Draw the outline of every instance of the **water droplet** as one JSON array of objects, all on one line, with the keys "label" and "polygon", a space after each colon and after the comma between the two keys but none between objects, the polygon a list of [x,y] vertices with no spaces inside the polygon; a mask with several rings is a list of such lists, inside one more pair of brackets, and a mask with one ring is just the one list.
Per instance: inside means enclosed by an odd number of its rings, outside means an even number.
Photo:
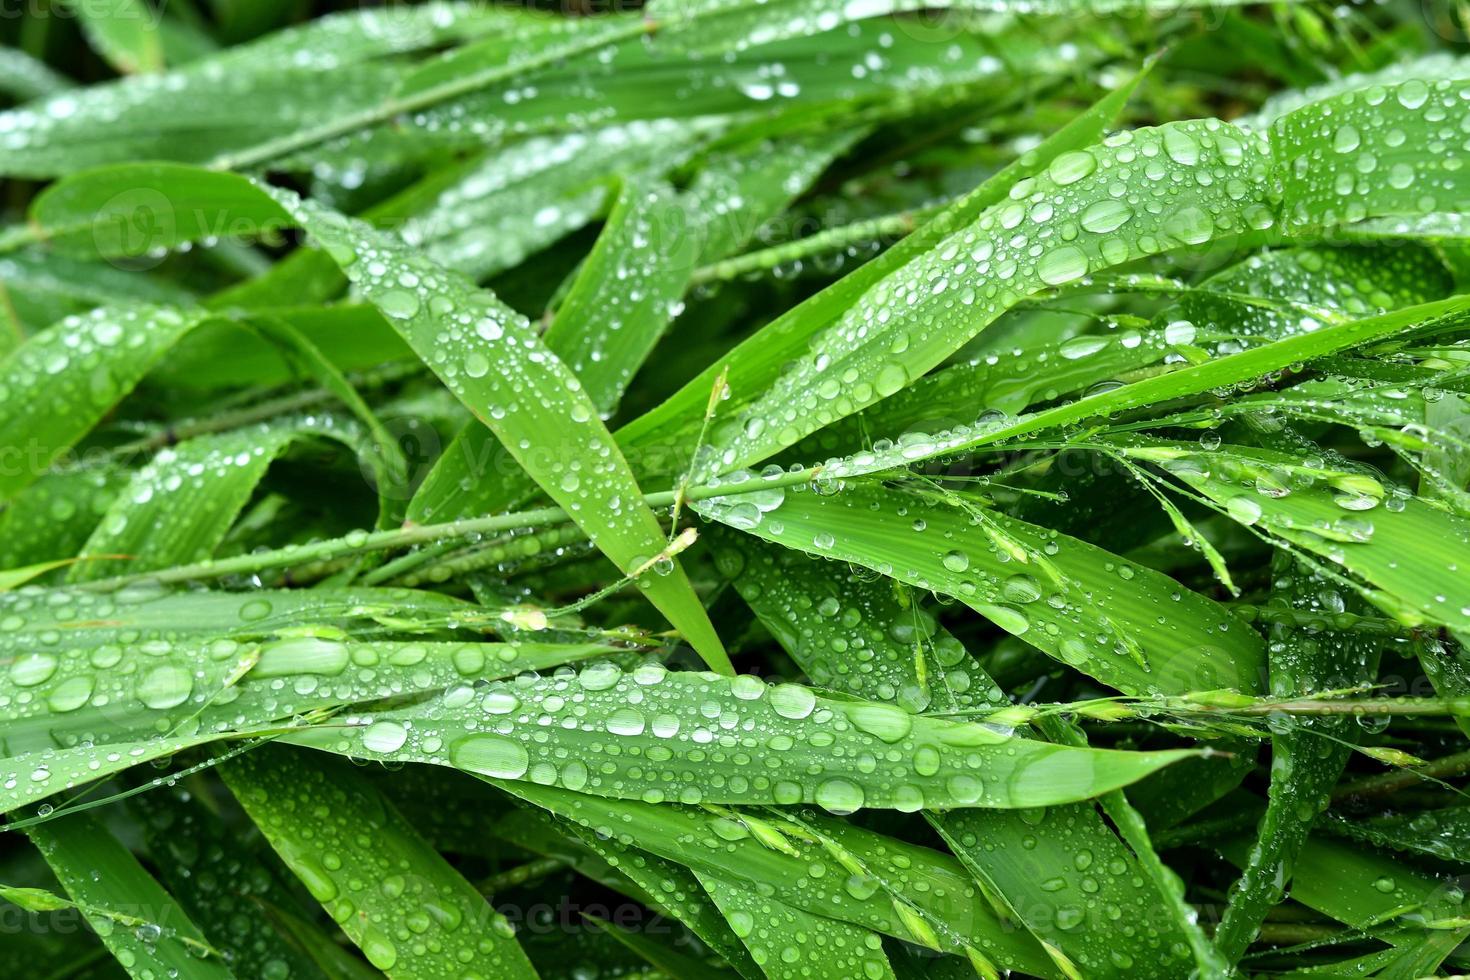
[{"label": "water droplet", "polygon": [[455,742],[450,749],[450,759],[457,768],[497,778],[516,779],[523,777],[529,767],[529,756],[527,751],[520,743],[498,735],[483,733],[467,735]]},{"label": "water droplet", "polygon": [[54,674],[58,666],[58,660],[54,655],[42,652],[22,654],[11,665],[10,678],[17,686],[28,687],[43,683]]},{"label": "water droplet", "polygon": [[1053,160],[1048,169],[1049,175],[1058,186],[1066,186],[1091,174],[1096,169],[1096,158],[1085,149],[1061,154]]},{"label": "water droplet", "polygon": [[793,684],[781,684],[772,688],[768,696],[772,709],[782,717],[795,720],[803,719],[810,715],[815,708],[816,700],[815,696],[809,688]]},{"label": "water droplet", "polygon": [[368,751],[386,754],[395,752],[406,743],[408,732],[403,725],[389,721],[380,721],[367,728],[362,737],[362,746]]},{"label": "water droplet", "polygon": [[1105,198],[1094,203],[1086,208],[1080,217],[1079,222],[1084,229],[1095,234],[1105,234],[1118,229],[1133,217],[1133,212],[1129,205],[1122,201],[1109,198]]},{"label": "water droplet", "polygon": [[1246,494],[1229,499],[1226,503],[1226,510],[1233,519],[1245,525],[1253,525],[1262,517],[1262,505],[1253,497]]},{"label": "water droplet", "polygon": [[1027,604],[1038,600],[1041,596],[1041,588],[1033,577],[1023,572],[1009,577],[1002,585],[1002,594],[1010,602],[1021,604]]},{"label": "water droplet", "polygon": [[383,292],[378,300],[378,304],[383,313],[388,316],[399,319],[409,319],[419,312],[419,301],[415,293],[409,291],[396,289]]},{"label": "water droplet", "polygon": [[1026,615],[1019,610],[1007,606],[984,604],[977,604],[973,607],[983,615],[990,619],[998,626],[1014,635],[1021,635],[1028,631],[1031,624]]},{"label": "water droplet", "polygon": [[155,667],[144,676],[137,688],[137,695],[147,707],[157,710],[167,709],[181,704],[188,699],[193,687],[193,680],[188,670],[176,664],[163,664]]},{"label": "water droplet", "polygon": [[815,803],[832,813],[838,815],[850,814],[862,808],[865,798],[862,788],[849,780],[840,778],[831,778],[819,784],[815,793]]},{"label": "water droplet", "polygon": [[913,727],[913,717],[907,712],[895,705],[880,703],[854,705],[848,708],[847,713],[855,727],[888,743],[895,743],[907,736]]},{"label": "water droplet", "polygon": [[1044,283],[1055,286],[1069,282],[1084,276],[1088,270],[1088,261],[1085,253],[1077,246],[1060,246],[1044,254],[1037,262],[1037,274]]}]

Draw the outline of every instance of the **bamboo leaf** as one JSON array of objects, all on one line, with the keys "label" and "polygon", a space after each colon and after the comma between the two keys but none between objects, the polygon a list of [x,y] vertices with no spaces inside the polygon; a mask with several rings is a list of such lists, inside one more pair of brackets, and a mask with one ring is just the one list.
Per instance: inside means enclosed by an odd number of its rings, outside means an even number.
[{"label": "bamboo leaf", "polygon": [[[265,748],[240,757],[224,767],[222,775],[288,867],[331,914],[371,964],[391,977],[462,974],[467,968],[497,977],[536,977],[536,973],[515,940],[510,926],[363,778],[344,765],[302,765],[299,757],[283,749]],[[326,819],[311,819],[313,811]]]},{"label": "bamboo leaf", "polygon": [[[123,489],[81,550],[83,558],[122,554],[130,559],[124,572],[142,572],[208,558],[223,538],[272,462],[295,442],[317,436],[338,441],[360,451],[364,434],[355,427],[328,418],[321,420],[289,419],[283,424],[264,424],[211,436],[201,436],[160,452]],[[72,582],[96,581],[120,573],[115,564],[92,560],[74,567],[68,579]]]},{"label": "bamboo leaf", "polygon": [[[1183,967],[1182,938],[1176,930],[1160,929],[1141,937],[1106,936],[1102,927],[1087,928],[1100,909],[1129,921],[1164,921],[1157,894],[1133,886],[1140,872],[1136,861],[1090,803],[1021,811],[961,810],[929,814],[929,821],[982,887],[988,900],[1035,935],[1058,962],[1089,976],[1167,974]],[[730,536],[719,562],[728,570],[738,569],[737,588],[802,668],[818,679],[829,672],[858,695],[895,702],[909,710],[1006,703],[1002,694],[957,641],[918,609],[904,609],[888,583],[831,575],[820,561]],[[927,689],[922,681],[931,674],[946,681]],[[1152,779],[1179,768],[1174,765],[1148,778]]]},{"label": "bamboo leaf", "polygon": [[1210,601],[1150,569],[1123,560],[1086,543],[991,512],[919,495],[851,485],[833,496],[772,490],[760,495],[716,497],[693,505],[704,515],[757,536],[818,556],[856,563],[914,587],[952,595],[1010,633],[1107,684],[1129,693],[1226,687],[1255,690],[1263,653],[1259,638]]},{"label": "bamboo leaf", "polygon": [[[858,875],[840,873],[832,854],[794,824],[777,831],[787,847],[775,847],[769,833],[757,834],[742,820],[685,807],[603,799],[549,786],[518,782],[501,784],[526,799],[592,831],[637,843],[652,853],[700,872],[737,881],[750,881],[784,904],[925,946],[932,935],[943,951],[962,955],[970,949],[999,966],[1046,977],[1057,976],[1054,964],[1034,939],[999,919],[957,862],[946,854],[803,811],[802,820],[868,870]],[[894,891],[913,903],[902,914],[895,905]]]},{"label": "bamboo leaf", "polygon": [[[1327,464],[1315,468],[1278,451],[1239,448],[1202,457],[1196,449],[1162,443],[1155,451],[1142,447],[1129,453],[1138,459],[1153,455],[1172,474],[1211,500],[1222,512],[1243,525],[1257,528],[1341,569],[1362,582],[1359,589],[1369,601],[1409,625],[1430,622],[1461,630],[1470,624],[1470,614],[1448,601],[1458,577],[1459,556],[1470,539],[1470,523],[1413,497],[1391,497],[1382,482],[1368,474]],[[1286,474],[1293,480],[1279,497],[1260,491]],[[1408,541],[1421,558],[1410,564],[1395,559]]]},{"label": "bamboo leaf", "polygon": [[0,468],[0,501],[7,501],[40,477],[160,360],[170,347],[203,319],[200,315],[156,307],[103,308],[83,317],[69,318],[35,336],[0,363],[0,390],[5,394],[0,412],[0,443],[6,448],[6,465]]},{"label": "bamboo leaf", "polygon": [[[307,202],[277,193],[278,200],[311,233],[463,402],[484,422],[552,498],[563,505],[600,549],[628,574],[655,560],[666,548],[656,518],[638,499],[641,495],[629,467],[597,416],[594,403],[568,368],[537,339],[526,320],[493,297],[365,227],[349,223]],[[671,570],[640,579],[639,587],[685,636],[712,668],[732,672],[723,648],[676,559]],[[490,354],[501,360],[492,372]],[[444,319],[455,325],[446,336]]]},{"label": "bamboo leaf", "polygon": [[[190,912],[211,944],[226,954],[234,972],[252,977],[288,970],[293,976],[324,977],[313,961],[272,924],[271,915],[301,915],[296,898],[277,877],[278,868],[267,865],[255,848],[242,848],[221,819],[185,790],[171,788],[138,795],[128,802],[138,815],[157,872],[168,888]],[[309,925],[296,938],[311,936],[315,947],[332,945],[330,938]]]},{"label": "bamboo leaf", "polygon": [[[1238,961],[1270,908],[1281,900],[1296,857],[1348,759],[1352,737],[1350,721],[1328,718],[1281,724],[1272,739],[1272,775],[1267,808],[1256,842],[1214,937],[1224,957]],[[1325,684],[1338,686],[1366,682],[1376,672],[1378,649],[1372,637],[1310,635],[1288,627],[1276,626],[1271,636],[1270,687],[1275,697],[1306,696]],[[1287,558],[1278,570],[1277,587],[1282,602],[1300,608],[1336,604],[1331,583],[1291,567]]]},{"label": "bamboo leaf", "polygon": [[119,3],[102,6],[73,1],[67,4],[78,16],[90,44],[120,72],[130,74],[162,71],[164,67],[164,50],[159,30],[162,13],[153,11],[144,0],[125,0]]},{"label": "bamboo leaf", "polygon": [[210,980],[234,975],[179,906],[117,838],[87,816],[75,815],[30,828],[28,834],[91,926],[131,977],[141,980],[154,976],[176,974]]},{"label": "bamboo leaf", "polygon": [[[677,673],[652,664],[625,674],[609,663],[586,668],[575,678],[499,684],[475,699],[453,693],[441,700],[350,719],[348,730],[313,729],[288,736],[295,743],[361,758],[427,762],[503,779],[523,779],[621,799],[721,803],[816,803],[833,812],[849,813],[868,806],[912,811],[925,807],[1029,807],[1089,798],[1135,780],[1188,754],[1176,752],[1134,753],[1076,749],[1021,740],[983,725],[911,716],[897,707],[875,703],[828,701],[795,684],[770,686],[748,674],[731,680],[711,674]],[[566,718],[555,746],[537,740],[538,717]],[[489,729],[466,732],[466,719],[485,718]],[[744,727],[746,735],[716,737],[725,726]],[[608,735],[617,737],[618,752],[606,752]],[[375,732],[393,731],[393,739],[377,739]],[[712,728],[708,711],[725,720]],[[645,758],[660,764],[656,770],[646,769]]]},{"label": "bamboo leaf", "polygon": [[869,931],[832,919],[821,917],[773,900],[754,895],[745,887],[708,874],[699,877],[747,946],[767,977],[868,977],[876,979],[895,976],[883,952],[880,938]]},{"label": "bamboo leaf", "polygon": [[1012,185],[1036,175],[1054,159],[1066,153],[1079,151],[1097,139],[1117,114],[1141,79],[1135,77],[1065,126],[1045,142],[961,198],[878,258],[782,315],[680,389],[677,394],[618,433],[625,445],[660,447],[678,441],[678,433],[699,416],[699,410],[718,376],[725,372],[727,386],[744,402],[773,384],[792,358],[802,355],[821,328],[855,306],[868,290],[918,257],[930,251],[951,234],[974,221],[983,211],[1004,199]]},{"label": "bamboo leaf", "polygon": [[[62,591],[39,593],[8,593],[0,662],[8,666],[1,683],[6,755],[19,758],[60,745],[79,749],[142,740],[161,734],[227,733],[258,728],[320,709],[454,689],[462,696],[476,680],[502,678],[605,654],[615,648],[600,644],[449,642],[417,638],[380,639],[381,621],[411,630],[413,611],[401,601],[409,597],[393,590],[307,593],[189,593],[109,598]],[[69,643],[63,655],[50,650],[44,640],[64,628]],[[441,607],[452,616],[474,616],[474,607]],[[432,613],[422,632],[439,628],[445,621]],[[78,629],[74,615],[96,617]]]}]

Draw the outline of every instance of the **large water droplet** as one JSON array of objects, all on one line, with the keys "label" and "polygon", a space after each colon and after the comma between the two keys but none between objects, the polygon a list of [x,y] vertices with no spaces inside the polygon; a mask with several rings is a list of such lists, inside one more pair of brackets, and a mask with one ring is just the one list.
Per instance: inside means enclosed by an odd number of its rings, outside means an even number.
[{"label": "large water droplet", "polygon": [[529,754],[523,745],[508,738],[488,733],[478,733],[462,737],[450,747],[450,759],[457,768],[497,778],[516,779],[524,776],[529,767]]},{"label": "large water droplet", "polygon": [[1085,253],[1077,246],[1062,246],[1045,253],[1037,262],[1037,273],[1041,280],[1049,285],[1060,285],[1084,276],[1088,270],[1088,262]]}]

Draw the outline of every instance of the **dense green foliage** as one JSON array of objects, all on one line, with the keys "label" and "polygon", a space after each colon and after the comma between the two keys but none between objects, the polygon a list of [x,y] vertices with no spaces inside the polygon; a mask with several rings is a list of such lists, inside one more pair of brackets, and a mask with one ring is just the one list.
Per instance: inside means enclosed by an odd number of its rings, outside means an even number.
[{"label": "dense green foliage", "polygon": [[567,11],[452,1],[364,8],[299,0],[39,0],[0,8],[0,975],[65,978],[773,978],[1427,977],[1470,965],[1470,796],[1470,233],[1470,10],[1452,0],[1225,4],[1185,0],[669,0]]}]

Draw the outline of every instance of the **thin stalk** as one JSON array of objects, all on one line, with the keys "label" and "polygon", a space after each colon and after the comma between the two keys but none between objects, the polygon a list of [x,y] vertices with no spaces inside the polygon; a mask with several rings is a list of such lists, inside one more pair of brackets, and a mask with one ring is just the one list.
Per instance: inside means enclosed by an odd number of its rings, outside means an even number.
[{"label": "thin stalk", "polygon": [[[203,419],[186,420],[166,427],[146,437],[114,447],[110,452],[110,456],[121,457],[153,451],[195,436],[231,430],[336,400],[336,395],[324,388],[305,389]],[[415,363],[392,366],[386,366],[351,379],[355,387],[387,383],[422,371],[421,364]]]},{"label": "thin stalk", "polygon": [[1162,829],[1151,836],[1156,850],[1166,850],[1190,844],[1206,844],[1250,829],[1257,823],[1260,813],[1254,809],[1247,809],[1223,817],[1193,822],[1177,827]]},{"label": "thin stalk", "polygon": [[1470,773],[1470,750],[1431,761],[1413,770],[1397,771],[1370,777],[1340,786],[1332,793],[1332,800],[1338,801],[1384,795],[1418,784],[1425,778],[1444,779],[1452,778]]},{"label": "thin stalk", "polygon": [[697,286],[717,281],[728,281],[749,273],[759,272],[810,256],[839,250],[854,244],[890,237],[905,236],[946,205],[939,205],[900,212],[826,229],[805,237],[737,255],[696,269],[691,277],[691,285]]},{"label": "thin stalk", "polygon": [[1435,715],[1470,716],[1470,698],[1405,698],[1346,700],[1308,698],[1289,701],[1267,702],[1238,709],[1205,709],[1255,716],[1267,716],[1280,713],[1299,715],[1342,715],[1365,716],[1388,715]]},{"label": "thin stalk", "polygon": [[620,30],[600,31],[587,40],[531,56],[523,60],[473,73],[433,86],[403,97],[389,99],[377,106],[259,144],[246,150],[219,155],[208,164],[212,169],[231,170],[253,166],[390,120],[402,114],[419,111],[521,74],[616,43],[653,32],[654,22],[639,19]]},{"label": "thin stalk", "polygon": [[567,863],[557,858],[538,858],[491,875],[481,880],[476,886],[483,895],[492,896],[509,889],[537,881],[567,868]]},{"label": "thin stalk", "polygon": [[[1118,789],[1103,794],[1099,801],[1108,817],[1112,820],[1124,842],[1132,849],[1146,875],[1151,879],[1165,900],[1165,909],[1187,941],[1196,964],[1198,976],[1207,980],[1224,980],[1230,973],[1230,966],[1200,926],[1197,911],[1186,902],[1184,884],[1175,873],[1162,862],[1152,840],[1144,818],[1130,802],[1122,790]],[[1086,735],[1073,724],[1057,724],[1047,727],[1060,743],[1080,747],[1088,746]]]},{"label": "thin stalk", "polygon": [[[112,577],[81,586],[91,591],[110,591],[137,583],[175,584],[189,581],[258,573],[267,569],[307,563],[449,539],[506,532],[526,528],[564,524],[573,520],[562,508],[553,506],[497,515],[487,515],[438,524],[412,525],[384,531],[356,530],[340,537],[174,567],[151,572]],[[816,476],[819,466],[783,474],[770,479],[756,479],[737,484],[706,485],[690,488],[685,497],[692,501],[807,483]],[[653,509],[671,507],[678,491],[668,490],[644,495],[644,502]]]},{"label": "thin stalk", "polygon": [[385,582],[396,587],[421,587],[442,582],[471,573],[496,568],[503,565],[531,560],[549,552],[575,544],[586,539],[585,535],[574,524],[545,528],[532,535],[515,535],[505,536],[482,547],[460,550],[415,571],[389,579],[376,580],[373,584]]},{"label": "thin stalk", "polygon": [[1133,719],[1159,712],[1264,717],[1276,715],[1343,715],[1366,716],[1391,715],[1420,715],[1455,716],[1470,715],[1470,698],[1381,698],[1353,699],[1324,697],[1279,700],[1242,695],[1232,692],[1203,692],[1187,697],[1138,699],[1118,698],[1037,705],[1013,705],[937,713],[938,716],[978,716],[1021,725],[1050,714],[1073,713],[1094,721]]},{"label": "thin stalk", "polygon": [[1391,620],[1348,613],[1325,613],[1281,607],[1263,606],[1244,603],[1226,604],[1230,610],[1248,622],[1310,627],[1328,623],[1335,632],[1349,631],[1388,636],[1404,636],[1407,631],[1399,624]]}]

